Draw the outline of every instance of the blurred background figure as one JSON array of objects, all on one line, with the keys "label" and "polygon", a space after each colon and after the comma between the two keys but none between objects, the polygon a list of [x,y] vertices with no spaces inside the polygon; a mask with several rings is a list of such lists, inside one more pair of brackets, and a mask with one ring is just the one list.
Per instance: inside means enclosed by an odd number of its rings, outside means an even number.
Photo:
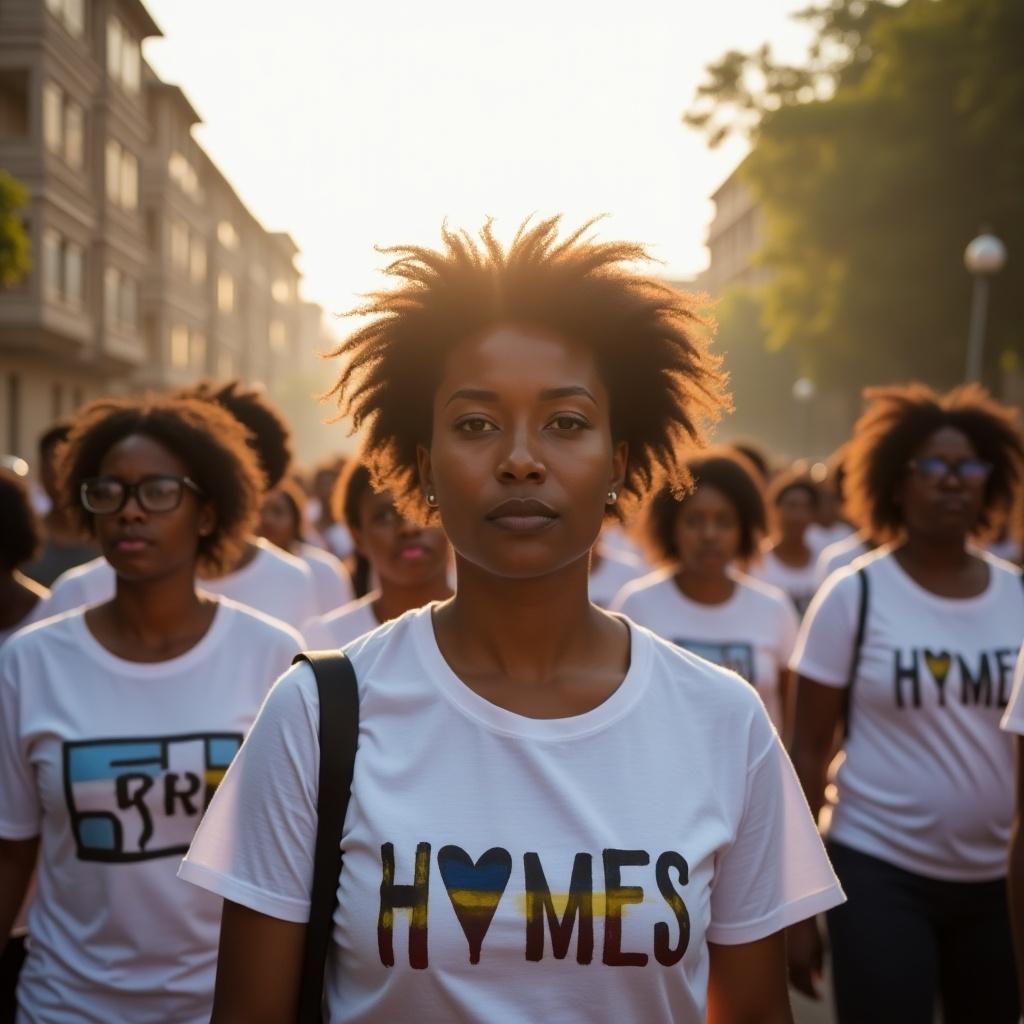
[{"label": "blurred background figure", "polygon": [[381,624],[432,601],[448,599],[453,592],[449,579],[451,548],[440,526],[420,526],[399,514],[390,492],[373,491],[369,470],[358,459],[351,459],[336,487],[336,511],[350,532],[362,565],[356,576],[361,582],[373,579],[374,588],[355,601],[338,608],[305,624],[303,634],[312,649],[341,647]]},{"label": "blurred background figure", "polygon": [[[845,539],[856,531],[844,518],[844,499],[843,486],[845,473],[843,462],[845,445],[837,450],[825,464],[816,464],[812,469],[812,477],[818,485],[818,505],[816,518],[807,531],[807,544],[817,556],[826,548]],[[814,470],[824,470],[820,480]]]},{"label": "blurred background figure", "polygon": [[24,566],[29,563],[39,546],[40,541],[36,517],[31,505],[28,490],[22,478],[5,468],[0,467],[0,549],[0,646],[15,631],[41,618],[45,613],[45,600],[49,594],[49,590],[23,573]]},{"label": "blurred background figure", "polygon": [[[848,506],[852,519],[886,544],[829,577],[808,611],[792,662],[798,678],[792,758],[813,812],[830,802],[829,851],[849,902],[827,915],[839,1023],[932,1021],[938,1000],[944,1022],[1014,1024],[1019,1015],[1005,883],[1013,800],[1015,759],[1011,737],[999,730],[1024,629],[1024,581],[1019,571],[973,543],[1007,512],[1020,488],[1024,446],[1015,411],[994,401],[978,386],[964,386],[942,395],[920,385],[871,389],[848,451]],[[812,920],[792,929],[789,947],[794,984],[809,993],[822,948]],[[832,781],[826,778],[839,733],[843,750]]]},{"label": "blurred background figure", "polygon": [[759,472],[739,453],[724,448],[690,460],[687,465],[696,485],[681,501],[665,489],[650,502],[644,526],[649,547],[661,570],[626,586],[613,603],[613,608],[678,645],[717,664],[733,669],[757,689],[779,731],[783,730],[788,687],[788,662],[796,637],[799,619],[784,593],[745,574],[742,569],[756,554],[767,523]]},{"label": "blurred background figure", "polygon": [[306,525],[304,492],[296,480],[286,476],[274,489],[265,494],[261,506],[258,532],[261,537],[283,550],[303,560],[312,572],[315,585],[318,614],[325,614],[351,601],[355,596],[349,572],[340,560],[329,552],[306,541],[303,536]]},{"label": "blurred background figure", "polygon": [[787,594],[799,614],[803,614],[815,592],[815,553],[808,542],[808,530],[815,521],[819,505],[819,488],[805,470],[793,469],[776,476],[768,488],[768,501],[771,532],[758,557],[751,563],[750,574]]},{"label": "blurred background figure", "polygon": [[46,509],[42,517],[43,544],[34,559],[23,567],[24,574],[48,588],[65,571],[93,559],[98,551],[90,539],[82,536],[76,527],[74,518],[62,504],[58,490],[57,467],[60,447],[66,442],[71,426],[70,421],[62,421],[53,425],[40,436],[38,443],[38,481],[46,497]]},{"label": "blurred background figure", "polygon": [[346,523],[335,517],[333,495],[339,479],[346,469],[346,460],[341,457],[334,457],[318,465],[312,476],[309,517],[323,547],[343,561],[350,559],[355,551],[353,539]]},{"label": "blurred background figure", "polygon": [[639,547],[620,526],[606,526],[591,554],[589,593],[591,601],[601,607],[610,608],[617,594],[629,583],[645,575],[651,568]]}]

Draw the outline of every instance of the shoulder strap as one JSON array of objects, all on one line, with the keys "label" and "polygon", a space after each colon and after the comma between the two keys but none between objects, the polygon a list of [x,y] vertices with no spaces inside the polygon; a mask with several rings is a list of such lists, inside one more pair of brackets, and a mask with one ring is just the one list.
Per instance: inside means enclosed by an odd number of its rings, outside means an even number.
[{"label": "shoulder strap", "polygon": [[323,986],[326,958],[331,939],[332,925],[342,864],[341,835],[350,796],[359,727],[359,707],[356,675],[350,661],[340,650],[299,653],[292,664],[305,661],[313,668],[319,699],[319,734],[320,758],[317,809],[318,818],[309,922],[306,931],[302,970],[298,1021],[302,1024],[318,1024],[322,1019]]},{"label": "shoulder strap", "polygon": [[869,599],[869,583],[865,568],[861,567],[857,572],[859,600],[858,615],[854,644],[845,692],[844,705],[845,709],[844,718],[844,739],[848,737],[851,731],[852,695],[858,673],[866,627]]}]

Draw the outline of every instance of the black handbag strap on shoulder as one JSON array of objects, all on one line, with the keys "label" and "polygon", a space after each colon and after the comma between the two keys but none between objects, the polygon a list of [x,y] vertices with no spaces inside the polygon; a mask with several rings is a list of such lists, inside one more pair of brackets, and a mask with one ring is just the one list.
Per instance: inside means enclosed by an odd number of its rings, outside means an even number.
[{"label": "black handbag strap on shoulder", "polygon": [[844,700],[844,725],[843,729],[844,741],[849,735],[851,730],[852,696],[859,669],[863,644],[865,636],[869,601],[869,583],[865,567],[860,567],[856,574],[859,584],[859,598],[857,624],[853,649]]},{"label": "black handbag strap on shoulder", "polygon": [[309,922],[306,930],[302,969],[298,1024],[319,1024],[322,1020],[324,976],[327,954],[331,940],[333,916],[337,903],[337,890],[342,867],[341,837],[351,790],[359,728],[359,705],[356,675],[349,659],[340,650],[303,652],[294,657],[293,664],[304,661],[312,667],[316,680],[319,699],[319,738],[320,756],[317,812],[318,818]]}]

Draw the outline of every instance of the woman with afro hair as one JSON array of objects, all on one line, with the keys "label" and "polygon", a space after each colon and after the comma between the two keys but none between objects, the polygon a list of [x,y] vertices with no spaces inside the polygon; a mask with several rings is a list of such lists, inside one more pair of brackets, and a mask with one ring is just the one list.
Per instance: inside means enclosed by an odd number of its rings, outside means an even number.
[{"label": "woman with afro hair", "polygon": [[[1017,1022],[1019,1011],[1006,898],[1007,849],[1012,818],[1014,763],[1012,740],[998,729],[1024,630],[1024,591],[1020,570],[991,556],[974,543],[1005,516],[1019,487],[1024,446],[1014,411],[993,401],[978,385],[967,385],[942,395],[918,384],[868,390],[866,411],[856,425],[847,456],[847,508],[856,525],[887,544],[832,575],[812,602],[791,664],[799,676],[792,755],[812,811],[832,796],[829,851],[850,902],[827,913],[836,1001],[840,1024],[931,1022],[937,1000],[947,1024]],[[808,920],[790,931],[791,972],[798,988],[812,990],[821,950],[816,924]],[[825,784],[838,730],[845,733],[833,787]]]},{"label": "woman with afro hair", "polygon": [[28,918],[30,940],[17,991],[20,1019],[190,1023],[208,1020],[212,1001],[220,901],[175,879],[177,865],[215,789],[274,680],[302,643],[298,634],[270,618],[196,590],[197,567],[215,570],[237,557],[257,513],[260,474],[241,425],[211,402],[155,398],[98,401],[82,410],[68,439],[61,486],[66,507],[76,507],[79,524],[92,535],[117,576],[113,599],[44,620],[13,636],[0,650],[0,935],[6,936],[38,857],[38,890]]},{"label": "woman with afro hair", "polygon": [[[737,677],[592,604],[588,598],[589,554],[604,522],[617,520],[665,483],[682,492],[689,482],[682,458],[723,403],[722,380],[689,299],[634,269],[645,253],[638,245],[596,242],[580,231],[559,239],[557,219],[524,225],[506,249],[487,226],[479,239],[445,230],[443,249],[402,248],[391,268],[397,286],[370,299],[366,322],[336,352],[344,364],[333,393],[362,432],[374,487],[391,493],[403,516],[443,526],[457,556],[455,596],[406,613],[346,647],[359,682],[360,718],[354,781],[341,845],[344,857],[325,987],[328,1020],[644,1022],[790,1022],[782,928],[842,899],[787,758],[757,694]],[[181,876],[226,896],[213,1022],[294,1020],[316,831],[317,690],[311,669],[298,667],[279,680],[183,862]]]},{"label": "woman with afro hair", "polygon": [[757,689],[780,733],[783,729],[788,687],[788,663],[796,638],[799,620],[786,594],[747,575],[741,570],[756,554],[765,526],[766,515],[757,469],[737,452],[724,449],[693,456],[686,465],[695,485],[682,499],[666,488],[652,500],[645,516],[648,547],[664,569],[627,586],[617,598],[612,608],[684,648],[736,672]]}]

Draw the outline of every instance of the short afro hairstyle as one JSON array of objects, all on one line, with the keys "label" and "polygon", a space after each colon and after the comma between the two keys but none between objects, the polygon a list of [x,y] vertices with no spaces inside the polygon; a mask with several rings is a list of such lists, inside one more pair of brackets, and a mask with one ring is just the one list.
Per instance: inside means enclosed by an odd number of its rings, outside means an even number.
[{"label": "short afro hairstyle", "polygon": [[[739,523],[740,537],[737,555],[740,562],[747,562],[756,554],[760,541],[766,530],[766,509],[762,491],[762,481],[756,465],[733,449],[711,449],[686,461],[686,467],[696,488],[706,485],[722,493],[734,505]],[[677,517],[690,495],[677,496],[666,486],[648,504],[643,525],[646,546],[656,561],[662,564],[677,564],[681,557],[675,538]]]},{"label": "short afro hairstyle", "polygon": [[821,491],[819,483],[815,481],[812,475],[802,466],[794,466],[779,473],[774,477],[768,487],[767,494],[767,501],[770,507],[777,507],[783,498],[791,491],[803,491],[808,495],[815,510],[819,507],[821,500]]},{"label": "short afro hairstyle", "polygon": [[37,450],[41,458],[45,458],[50,450],[66,442],[72,428],[71,420],[59,420],[46,429],[39,437],[37,441]]},{"label": "short afro hairstyle", "polygon": [[980,458],[993,466],[986,482],[977,533],[983,533],[1000,522],[1012,506],[1020,484],[1024,445],[1015,410],[994,400],[985,389],[976,384],[963,385],[941,395],[920,382],[907,385],[865,389],[866,409],[856,424],[844,458],[846,510],[852,522],[881,541],[893,540],[903,531],[903,514],[894,494],[907,473],[907,464],[934,433],[947,426],[964,433]]},{"label": "short afro hairstyle", "polygon": [[271,490],[279,484],[288,472],[292,462],[290,429],[284,416],[271,402],[262,388],[248,387],[236,379],[223,383],[205,380],[177,393],[181,397],[188,397],[216,403],[226,410],[245,427],[249,435],[249,443],[255,452],[265,480],[264,490]]},{"label": "short afro hairstyle", "polygon": [[299,541],[304,541],[304,534],[306,510],[306,494],[298,480],[290,476],[285,476],[278,484],[274,491],[284,497],[291,513],[296,537]]},{"label": "short afro hairstyle", "polygon": [[341,474],[337,479],[332,494],[331,506],[335,522],[343,522],[351,532],[359,529],[361,524],[359,519],[360,505],[365,494],[377,492],[373,484],[370,471],[362,457],[348,460]]},{"label": "short afro hairstyle", "polygon": [[6,468],[0,466],[0,522],[4,523],[0,534],[0,570],[9,572],[30,561],[38,548],[40,539],[36,518],[32,508],[27,489],[21,478]]},{"label": "short afro hairstyle", "polygon": [[398,281],[393,289],[375,293],[355,313],[371,318],[331,353],[344,365],[331,391],[342,416],[351,416],[354,430],[363,430],[364,455],[375,486],[393,492],[399,511],[420,523],[432,518],[418,483],[416,446],[430,444],[433,400],[446,355],[463,341],[497,325],[513,323],[542,328],[586,346],[592,353],[611,397],[611,422],[614,439],[629,444],[629,463],[620,498],[608,514],[620,519],[664,483],[679,494],[690,484],[682,457],[689,448],[702,445],[706,428],[728,404],[719,358],[707,352],[708,321],[699,314],[696,300],[628,265],[649,259],[643,247],[629,242],[598,242],[586,236],[594,221],[559,239],[560,217],[522,224],[508,248],[498,242],[488,221],[477,238],[443,227],[440,251],[409,245],[383,250],[395,257],[386,271]]},{"label": "short afro hairstyle", "polygon": [[187,466],[189,474],[215,509],[216,523],[212,532],[198,541],[198,561],[202,568],[218,574],[237,562],[257,516],[262,483],[260,470],[243,426],[226,411],[213,403],[193,399],[149,395],[136,399],[102,399],[89,404],[78,415],[61,460],[61,494],[78,523],[89,533],[94,533],[94,516],[82,507],[79,497],[82,482],[99,474],[103,458],[113,446],[131,435],[145,435],[167,448]]}]

